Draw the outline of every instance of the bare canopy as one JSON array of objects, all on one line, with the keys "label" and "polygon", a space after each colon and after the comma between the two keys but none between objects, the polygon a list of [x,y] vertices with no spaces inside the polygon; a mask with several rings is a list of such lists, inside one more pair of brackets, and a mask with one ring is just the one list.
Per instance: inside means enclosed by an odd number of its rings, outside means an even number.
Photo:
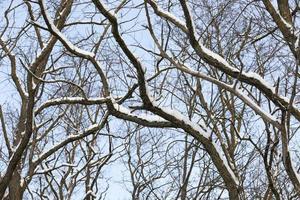
[{"label": "bare canopy", "polygon": [[8,0],[0,3],[1,24],[0,29],[0,176],[0,199],[114,199],[118,197],[135,200],[140,199],[300,199],[300,135],[300,71],[300,33],[299,20],[300,2],[296,0],[261,1],[209,0],[121,0]]}]

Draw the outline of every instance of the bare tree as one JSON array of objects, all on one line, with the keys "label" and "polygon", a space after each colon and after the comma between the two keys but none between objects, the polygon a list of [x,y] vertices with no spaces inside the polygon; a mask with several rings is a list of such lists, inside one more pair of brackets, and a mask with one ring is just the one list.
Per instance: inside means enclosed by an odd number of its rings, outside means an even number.
[{"label": "bare tree", "polygon": [[176,0],[160,1],[152,0],[92,1],[70,0],[8,0],[6,4],[1,4],[0,51],[0,87],[1,91],[0,104],[1,140],[0,169],[0,199],[47,199],[107,199],[111,192],[110,187],[116,183],[110,180],[116,175],[107,173],[114,164],[123,168],[122,185],[133,199],[300,199],[299,151],[300,93],[299,76],[300,50],[299,1],[278,0],[246,1],[224,0],[218,1]]}]

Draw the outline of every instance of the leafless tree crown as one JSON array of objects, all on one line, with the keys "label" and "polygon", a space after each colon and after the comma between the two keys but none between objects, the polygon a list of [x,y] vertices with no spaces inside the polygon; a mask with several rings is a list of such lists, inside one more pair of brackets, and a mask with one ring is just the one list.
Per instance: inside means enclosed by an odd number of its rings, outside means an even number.
[{"label": "leafless tree crown", "polygon": [[300,2],[296,0],[217,0],[30,0],[5,0],[0,3],[0,199],[12,200],[27,199],[133,199],[165,200],[174,199],[186,200],[211,199],[300,199],[300,81],[300,23],[299,18]]}]

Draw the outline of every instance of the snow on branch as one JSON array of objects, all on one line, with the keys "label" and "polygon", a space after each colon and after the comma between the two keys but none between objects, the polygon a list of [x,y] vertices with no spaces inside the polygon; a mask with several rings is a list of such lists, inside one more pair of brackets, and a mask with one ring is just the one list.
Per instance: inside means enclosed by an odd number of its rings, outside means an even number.
[{"label": "snow on branch", "polygon": [[[220,70],[228,75],[233,77],[245,83],[252,85],[258,89],[277,106],[281,107],[286,109],[290,103],[289,99],[280,95],[275,92],[275,88],[268,83],[265,79],[258,74],[253,72],[246,72],[238,69],[230,65],[223,57],[207,48],[198,40],[199,36],[198,37],[196,32],[195,35],[190,35],[190,31],[194,32],[192,27],[188,28],[182,21],[177,19],[174,15],[160,8],[159,7],[156,2],[152,0],[148,0],[148,2],[154,10],[157,15],[172,23],[179,28],[190,37],[193,37],[192,42],[194,48],[197,54],[202,58],[209,64]],[[295,106],[291,104],[292,110],[292,114],[296,117],[299,122],[300,120],[300,110]]]},{"label": "snow on branch", "polygon": [[96,105],[103,104],[108,102],[109,98],[92,98],[74,97],[61,97],[63,98],[58,98],[49,100],[43,103],[36,109],[35,114],[37,114],[39,113],[46,108],[53,106],[55,106],[65,104],[75,104],[92,105]]},{"label": "snow on branch", "polygon": [[92,52],[83,50],[84,49],[79,48],[76,46],[64,36],[55,25],[49,16],[45,5],[44,0],[39,0],[43,16],[47,25],[50,30],[55,36],[59,38],[59,39],[65,46],[69,50],[78,54],[81,56],[86,57],[92,57],[96,56]]},{"label": "snow on branch", "polygon": [[102,121],[96,124],[94,124],[90,126],[81,132],[80,132],[77,134],[71,135],[66,138],[66,139],[55,145],[49,149],[40,154],[37,159],[33,160],[33,163],[35,167],[48,157],[50,156],[58,150],[68,144],[74,141],[79,140],[87,136],[95,133],[103,128],[107,121],[109,115],[107,114],[109,113],[105,113],[105,114],[103,117]]},{"label": "snow on branch", "polygon": [[135,114],[134,115],[133,110],[131,110],[119,104],[112,98],[111,97],[111,101],[114,109],[113,114],[115,117],[130,121],[134,122],[138,124],[150,127],[174,127],[174,124],[163,118],[159,116],[151,114],[141,114],[143,113]]}]

